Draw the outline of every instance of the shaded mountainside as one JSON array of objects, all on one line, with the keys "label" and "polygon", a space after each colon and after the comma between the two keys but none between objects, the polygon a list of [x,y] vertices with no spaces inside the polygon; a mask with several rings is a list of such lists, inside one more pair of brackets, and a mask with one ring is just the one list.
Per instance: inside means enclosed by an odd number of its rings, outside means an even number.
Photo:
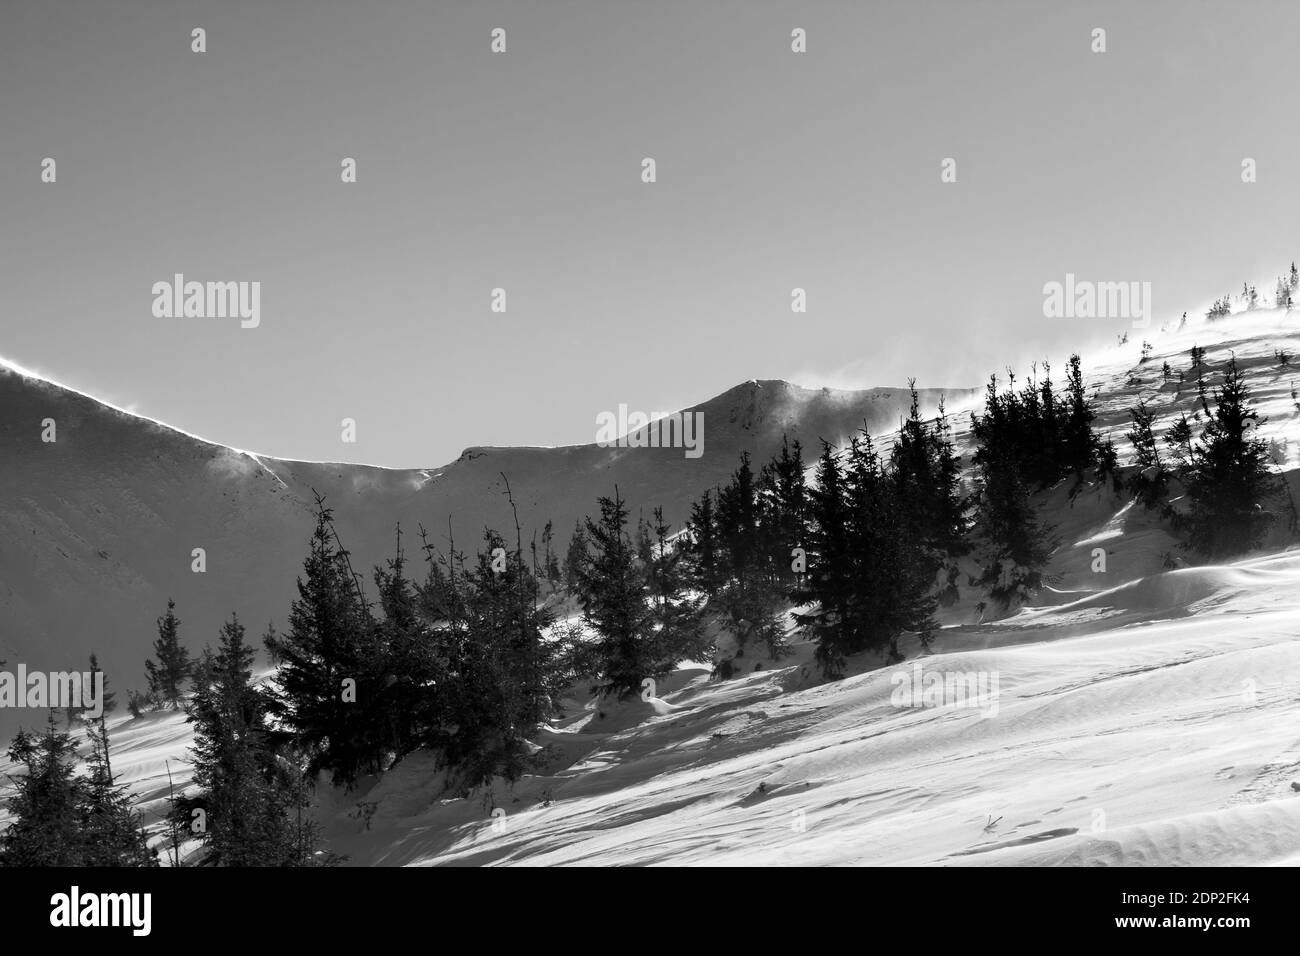
[{"label": "shaded mountainside", "polygon": [[[794,631],[791,656],[721,681],[689,664],[658,685],[658,697],[606,707],[575,695],[536,737],[552,754],[540,772],[460,800],[430,753],[417,752],[351,791],[318,785],[312,799],[327,845],[354,865],[1297,865],[1300,857],[1300,556],[1278,501],[1279,526],[1261,551],[1224,564],[1166,570],[1165,555],[1187,557],[1159,516],[1098,484],[1075,496],[1064,482],[1034,497],[1059,541],[1048,567],[1051,584],[1001,620],[980,620],[978,590],[964,585],[926,657],[912,636],[897,667],[870,653],[856,656],[843,680],[826,681],[817,673],[811,644]],[[100,535],[142,567],[155,555],[125,546],[143,528],[164,546],[187,489],[206,490],[187,526],[253,549],[260,574],[188,577],[188,551],[161,573],[172,587],[197,579],[210,588],[263,587],[282,616],[285,590],[266,569],[271,547],[292,577],[306,529],[307,484],[339,498],[342,532],[382,555],[389,545],[384,507],[439,509],[465,495],[478,519],[506,526],[494,461],[550,461],[563,482],[525,506],[583,509],[608,480],[632,484],[631,460],[667,489],[684,461],[613,449],[479,450],[436,474],[258,460],[127,421],[121,440],[138,442],[128,473],[154,478],[150,503],[118,475],[111,489],[121,512],[103,513],[89,475],[18,484],[2,469],[4,587],[11,590],[20,557],[63,568],[32,544],[22,553],[12,538],[17,487],[42,522],[39,530],[67,551],[65,576],[88,575]],[[1288,356],[1300,353],[1300,315],[1263,312],[1153,332],[1146,362],[1134,340],[1086,361],[1100,428],[1128,463],[1128,409],[1141,398],[1158,413],[1158,431],[1200,403],[1193,382],[1176,383],[1194,344],[1206,348],[1207,382],[1213,388],[1234,355],[1267,422],[1261,430],[1296,496],[1300,379]],[[886,405],[900,395],[810,392],[774,383],[750,383],[704,406],[710,428],[699,488],[728,473],[741,446],[765,455],[793,413],[807,445],[814,432],[842,438],[875,409],[883,432]],[[131,787],[158,846],[171,790],[192,790],[186,757],[192,731],[180,711],[111,720],[117,778]],[[992,699],[936,707],[897,702],[896,690],[929,675],[995,680]],[[43,398],[92,417],[103,408],[53,391]],[[45,599],[92,615],[73,587]],[[955,437],[969,456],[969,416],[954,414]],[[129,673],[137,673],[149,635],[135,635]],[[0,374],[1,395],[30,392]],[[156,459],[140,451],[156,439],[165,446]],[[526,467],[507,468],[518,493]],[[136,614],[146,625],[158,611],[151,604]],[[1104,573],[1095,566],[1098,547],[1109,558]],[[35,404],[20,416],[24,423],[41,417]],[[0,436],[12,448],[12,418]]]},{"label": "shaded mountainside", "polygon": [[[554,521],[556,549],[562,554],[576,520],[595,510],[596,498],[618,486],[635,514],[662,504],[669,521],[679,527],[694,497],[727,478],[746,449],[761,463],[778,450],[784,433],[801,440],[814,458],[820,437],[836,442],[866,422],[875,432],[893,429],[907,409],[908,391],[896,387],[854,391],[803,388],[778,381],[750,381],[686,412],[703,412],[703,456],[688,459],[681,448],[605,448],[594,444],[554,448],[472,448],[443,468],[399,470],[363,465],[280,460],[231,449],[113,408],[79,393],[0,365],[0,659],[38,669],[82,667],[93,649],[118,690],[142,685],[142,667],[168,596],[177,601],[184,642],[194,649],[214,640],[220,623],[234,610],[256,635],[271,621],[283,625],[312,525],[309,511],[314,488],[336,512],[339,533],[359,571],[390,557],[399,521],[408,553],[417,557],[419,524],[445,550],[450,517],[457,548],[472,553],[480,546],[485,525],[504,531],[514,526],[501,475],[508,477],[527,540],[549,520]],[[190,570],[195,547],[206,551],[206,573]],[[42,420],[56,422],[57,441],[41,441]],[[950,408],[970,398],[970,390],[948,390]],[[935,407],[942,392],[928,389],[921,396],[926,409]],[[2,712],[0,736],[13,731],[12,712]]]}]

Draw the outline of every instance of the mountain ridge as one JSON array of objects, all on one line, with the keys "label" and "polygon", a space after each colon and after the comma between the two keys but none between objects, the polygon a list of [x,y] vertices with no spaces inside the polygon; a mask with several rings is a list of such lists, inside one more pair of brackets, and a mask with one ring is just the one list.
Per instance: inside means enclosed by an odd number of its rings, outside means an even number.
[{"label": "mountain ridge", "polygon": [[[137,687],[155,632],[154,624],[170,597],[176,599],[184,644],[194,649],[214,640],[221,621],[235,611],[253,630],[285,621],[310,532],[314,494],[320,493],[335,511],[341,538],[365,572],[393,554],[397,524],[410,536],[422,525],[443,551],[454,536],[456,550],[475,552],[484,529],[514,526],[502,474],[507,477],[528,540],[553,521],[555,551],[562,554],[574,525],[617,486],[635,517],[659,505],[677,529],[700,493],[725,481],[747,450],[759,464],[778,451],[783,434],[802,440],[811,459],[817,437],[835,441],[868,422],[874,430],[892,427],[908,405],[906,389],[812,390],[773,380],[745,382],[683,412],[704,413],[704,456],[689,460],[679,448],[571,446],[474,446],[441,467],[397,468],[359,463],[302,461],[234,448],[96,398],[5,361],[0,366],[0,658],[47,670],[82,666],[94,650],[117,688]],[[973,390],[921,391],[926,408]],[[14,730],[14,714],[0,712],[0,736]],[[45,420],[54,420],[54,442],[41,441]],[[193,571],[197,548],[203,549],[204,571]]]}]

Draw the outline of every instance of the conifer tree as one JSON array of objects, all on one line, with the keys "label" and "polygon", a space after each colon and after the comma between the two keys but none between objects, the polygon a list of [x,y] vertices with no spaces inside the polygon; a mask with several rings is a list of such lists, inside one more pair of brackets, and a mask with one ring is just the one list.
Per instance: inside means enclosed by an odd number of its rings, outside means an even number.
[{"label": "conifer tree", "polygon": [[808,571],[803,584],[796,594],[796,599],[812,606],[807,610],[795,613],[795,620],[817,643],[817,659],[824,673],[833,674],[843,668],[844,648],[853,644],[848,632],[854,627],[855,566],[852,560],[849,536],[849,509],[845,479],[838,455],[829,443],[823,441],[814,484],[809,493],[812,528],[810,535]]},{"label": "conifer tree", "polygon": [[91,682],[83,688],[83,699],[94,692],[97,684],[102,680],[99,716],[94,718],[86,718],[86,713],[90,708],[84,705],[70,704],[67,708],[67,719],[70,729],[75,722],[79,718],[96,728],[105,740],[104,759],[108,766],[110,783],[112,778],[107,746],[108,733],[106,723],[107,717],[117,709],[116,694],[110,690],[110,682],[98,664],[97,655],[92,652],[89,657],[89,669],[87,673]]},{"label": "conifer tree", "polygon": [[1073,474],[1075,483],[1070,496],[1077,494],[1090,474],[1120,489],[1117,467],[1118,456],[1112,442],[1099,436],[1093,426],[1096,414],[1084,384],[1079,355],[1072,355],[1067,365],[1066,386],[1060,398],[1052,390],[1048,368],[1042,386],[1034,384],[1017,392],[1013,375],[1009,389],[1000,393],[995,375],[987,387],[984,413],[971,416],[977,448],[973,461],[979,480],[979,491],[974,497],[976,534],[981,544],[981,570],[975,581],[988,587],[992,596],[1005,607],[1013,598],[1026,596],[1042,584],[1042,568],[1054,546],[1047,529],[1042,526],[1029,496]]},{"label": "conifer tree", "polygon": [[648,578],[649,592],[657,643],[666,657],[682,660],[697,660],[704,655],[702,611],[702,602],[686,595],[686,573],[682,551],[670,544],[670,528],[660,507],[655,507],[652,527],[653,539]]},{"label": "conifer tree", "polygon": [[[109,714],[116,710],[116,694],[109,689],[109,682],[106,673],[103,678],[100,711],[100,715],[94,722],[102,749],[102,757],[104,765],[104,770],[109,787],[113,784],[113,780],[108,731],[106,721]],[[90,656],[90,671],[93,682],[94,675],[101,672],[96,656],[93,652]]]},{"label": "conifer tree", "polygon": [[490,680],[482,675],[487,666],[488,655],[471,632],[473,579],[465,564],[464,555],[456,549],[449,522],[448,553],[440,554],[425,538],[424,549],[428,572],[427,581],[416,590],[420,624],[427,632],[427,674],[419,680],[423,690],[413,716],[414,730],[422,747],[438,755],[444,766],[460,766],[473,759],[477,745],[475,708],[482,704],[477,686]]},{"label": "conifer tree", "polygon": [[935,461],[935,477],[937,488],[933,526],[936,544],[950,556],[961,556],[969,551],[967,505],[961,486],[961,458],[956,452],[951,426],[947,416],[944,401],[940,400],[930,439]]},{"label": "conifer tree", "polygon": [[[789,577],[789,551],[777,543],[781,519],[775,516],[751,467],[749,454],[744,452],[738,470],[718,494],[715,515],[719,585],[714,596],[722,625],[737,641],[737,657],[743,657],[750,642],[764,642],[771,659],[779,659],[785,652],[784,628],[780,608],[780,580]],[[728,676],[733,666],[729,661],[719,670],[719,676]],[[798,533],[792,526],[787,532]]]},{"label": "conifer tree", "polygon": [[954,450],[942,401],[935,421],[929,425],[920,417],[918,396],[913,383],[908,383],[912,393],[910,413],[896,437],[890,456],[891,495],[895,505],[888,518],[897,523],[901,555],[907,563],[898,566],[899,584],[906,575],[913,580],[903,589],[909,593],[941,586],[943,599],[947,604],[956,599],[958,570],[955,558],[967,552],[965,506],[959,487],[960,462]]},{"label": "conifer tree", "polygon": [[[105,674],[103,678],[103,691],[100,721],[116,709],[116,694],[109,690],[110,684]],[[90,676],[90,682],[85,689],[86,695],[91,693],[96,681],[95,675],[102,674],[95,652],[90,654],[89,661],[89,669],[86,673]],[[72,728],[78,718],[82,716],[88,707],[73,703],[67,706],[65,715],[68,727]]]},{"label": "conifer tree", "polygon": [[1032,491],[1046,488],[1075,469],[1085,448],[1093,444],[1087,425],[1090,418],[1077,363],[1071,362],[1067,402],[1039,402],[1040,414],[1050,407],[1053,422],[1050,456],[1037,445],[1043,430],[1025,419],[1023,402],[1013,388],[999,393],[996,376],[991,378],[986,390],[984,414],[972,414],[972,430],[978,447],[973,459],[979,485],[974,496],[974,536],[978,542],[980,570],[971,583],[984,587],[1003,608],[1016,598],[1026,596],[1042,584],[1041,570],[1052,548],[1030,498]]},{"label": "conifer tree", "polygon": [[544,579],[549,587],[553,590],[559,587],[562,577],[558,556],[554,550],[553,533],[553,521],[547,520],[542,533],[543,553],[540,568]]},{"label": "conifer tree", "polygon": [[[423,729],[438,718],[431,714],[430,702],[443,676],[429,622],[421,618],[421,592],[406,574],[406,559],[401,543],[401,527],[397,527],[395,555],[373,571],[381,616],[376,625],[376,644],[387,678],[375,684],[375,700],[366,705],[371,712],[379,714],[371,723],[382,736],[384,747],[397,760],[426,744]],[[446,588],[437,566],[433,565],[430,571],[435,575],[427,586],[438,593],[429,597],[430,621],[442,619]]]},{"label": "conifer tree", "polygon": [[454,574],[450,578],[448,573],[454,571],[447,559],[443,557],[429,540],[426,530],[421,525],[420,533],[426,564],[426,573],[424,581],[415,586],[418,610],[421,620],[429,622],[444,621],[452,615],[455,597],[451,584]]},{"label": "conifer tree", "polygon": [[587,548],[588,544],[585,530],[580,522],[578,522],[570,539],[563,565],[563,575],[566,589],[569,594],[575,594],[578,586],[580,570],[587,558]]},{"label": "conifer tree", "polygon": [[[456,632],[457,643],[448,649],[450,679],[443,682],[449,696],[445,712],[455,733],[444,736],[440,746],[447,762],[457,768],[460,782],[467,788],[489,783],[495,776],[513,782],[542,759],[531,740],[540,726],[556,713],[556,704],[564,679],[564,647],[547,636],[555,617],[541,602],[538,581],[525,564],[518,537],[512,550],[498,533],[488,529],[475,566],[461,579],[464,612],[463,629]],[[504,571],[493,560],[499,549],[507,551]]]},{"label": "conifer tree", "polygon": [[784,435],[781,450],[760,472],[760,485],[763,502],[762,512],[763,538],[770,551],[770,573],[775,584],[787,591],[797,584],[797,576],[792,567],[792,552],[797,548],[806,546],[808,533],[808,498],[800,443],[796,439],[792,444]]},{"label": "conifer tree", "polygon": [[646,575],[648,580],[653,562],[653,538],[650,524],[642,513],[638,518],[635,542],[636,559],[642,571]]},{"label": "conifer tree", "polygon": [[584,621],[599,637],[596,651],[598,680],[595,691],[623,699],[636,692],[645,678],[662,679],[678,662],[657,652],[653,615],[648,600],[649,589],[645,576],[637,565],[634,545],[627,530],[628,511],[616,487],[613,498],[601,497],[598,502],[600,517],[586,520],[586,534],[592,551],[579,572],[578,594]]},{"label": "conifer tree", "polygon": [[965,518],[959,488],[960,462],[954,451],[948,423],[941,402],[938,415],[932,426],[922,420],[919,409],[919,398],[913,383],[909,383],[911,394],[910,412],[899,431],[890,454],[891,469],[900,503],[915,534],[931,552],[936,565],[943,555],[959,554],[964,550]]},{"label": "conifer tree", "polygon": [[1189,547],[1209,557],[1222,558],[1241,554],[1259,546],[1274,516],[1265,506],[1276,492],[1275,478],[1268,469],[1267,444],[1256,436],[1258,427],[1263,424],[1233,356],[1226,368],[1223,383],[1213,394],[1214,408],[1198,440],[1192,445],[1182,477],[1192,507],[1187,520]]},{"label": "conifer tree", "polygon": [[175,614],[175,602],[169,598],[166,613],[157,620],[158,637],[154,643],[155,660],[146,661],[145,666],[150,696],[174,708],[180,706],[184,690],[184,683],[189,679],[192,663],[189,653],[179,640],[179,621]]},{"label": "conifer tree", "polygon": [[108,733],[104,725],[87,730],[91,751],[88,758],[89,775],[83,786],[80,829],[85,848],[82,866],[146,867],[159,865],[156,855],[148,846],[147,834],[140,816],[134,809],[126,786],[115,785],[112,777]]},{"label": "conifer tree", "polygon": [[1129,492],[1146,508],[1150,509],[1165,504],[1169,474],[1159,456],[1157,444],[1153,430],[1155,415],[1141,400],[1130,412],[1132,424],[1126,436],[1133,447],[1135,471],[1128,483]]},{"label": "conifer tree", "polygon": [[108,734],[102,720],[91,721],[87,732],[91,748],[87,776],[76,776],[76,747],[70,735],[56,731],[54,710],[50,710],[46,732],[38,737],[20,729],[10,745],[9,760],[24,766],[26,773],[11,780],[15,789],[5,805],[13,821],[0,838],[0,866],[27,866],[130,867],[158,865],[154,854],[148,849],[146,834],[124,787],[114,786],[110,769]]},{"label": "conifer tree", "polygon": [[687,525],[687,550],[693,584],[696,589],[710,597],[716,594],[723,582],[718,551],[718,539],[713,491],[707,489],[696,503],[692,505],[690,518]]},{"label": "conifer tree", "polygon": [[314,834],[307,838],[296,820],[306,798],[301,789],[292,785],[294,773],[287,772],[281,755],[273,749],[269,722],[270,696],[251,681],[255,650],[245,641],[245,629],[234,614],[221,628],[217,650],[205,649],[195,670],[194,691],[188,707],[188,720],[195,726],[192,753],[194,783],[200,788],[199,797],[177,800],[177,822],[187,827],[197,818],[204,821],[196,833],[205,850],[203,864],[226,866],[300,866],[314,863]]},{"label": "conifer tree", "polygon": [[816,602],[816,609],[796,614],[796,621],[810,631],[817,643],[816,659],[827,677],[842,674],[848,656],[871,650],[895,661],[901,658],[897,640],[906,631],[917,632],[925,644],[934,625],[936,552],[923,539],[923,511],[917,504],[925,495],[914,473],[918,469],[934,477],[930,461],[923,462],[925,442],[914,430],[898,452],[899,469],[886,469],[866,428],[851,441],[844,466],[826,444],[817,471],[817,486],[811,493],[815,529],[808,585],[798,596]]},{"label": "conifer tree", "polygon": [[1066,415],[1063,432],[1065,466],[1081,479],[1085,472],[1097,464],[1098,439],[1092,428],[1095,413],[1086,395],[1082,376],[1080,356],[1073,354],[1067,364],[1067,396]]},{"label": "conifer tree", "polygon": [[81,828],[82,786],[75,776],[75,746],[70,735],[56,731],[52,710],[45,732],[38,737],[21,730],[13,738],[8,753],[9,759],[25,768],[25,773],[11,779],[15,790],[5,803],[12,822],[0,837],[0,865],[30,867],[79,866],[84,864],[84,844]]},{"label": "conifer tree", "polygon": [[856,641],[848,652],[871,650],[886,654],[891,661],[901,659],[896,643],[903,631],[917,631],[927,643],[935,601],[932,589],[935,562],[933,552],[927,549],[917,516],[904,494],[912,479],[889,473],[875,449],[872,438],[864,426],[860,437],[851,442],[847,481],[847,502],[850,508],[850,549],[855,561],[859,611]]},{"label": "conifer tree", "polygon": [[[100,709],[102,714],[98,719],[102,722],[108,715],[113,713],[117,708],[116,695],[110,688],[110,683],[105,673],[103,680],[102,703]],[[93,682],[96,674],[102,673],[102,668],[98,665],[97,655],[92,652],[89,657],[89,671]]]},{"label": "conifer tree", "polygon": [[722,570],[724,576],[738,582],[744,587],[758,570],[764,558],[760,522],[760,507],[754,473],[751,466],[749,453],[745,452],[741,457],[741,463],[729,482],[719,491],[715,516]]},{"label": "conifer tree", "polygon": [[981,542],[981,571],[974,582],[984,588],[1004,608],[1038,590],[1043,585],[1043,569],[1055,544],[1049,528],[1043,525],[1029,497],[1029,490],[1012,462],[997,457],[980,463],[980,488],[977,494],[977,535]]},{"label": "conifer tree", "polygon": [[380,687],[386,680],[374,622],[348,558],[335,535],[332,512],[318,496],[316,524],[304,564],[304,576],[298,579],[298,597],[291,605],[288,634],[268,634],[264,643],[277,664],[277,691],[272,702],[272,713],[311,755],[308,771],[329,770],[337,783],[351,785],[360,774],[379,771],[383,759],[382,734],[376,732],[377,713],[375,706]]}]

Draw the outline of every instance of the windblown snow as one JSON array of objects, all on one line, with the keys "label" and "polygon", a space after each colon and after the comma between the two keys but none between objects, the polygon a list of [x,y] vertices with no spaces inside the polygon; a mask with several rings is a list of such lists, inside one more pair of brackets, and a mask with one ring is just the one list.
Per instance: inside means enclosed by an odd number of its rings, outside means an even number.
[{"label": "windblown snow", "polygon": [[[1063,492],[1047,495],[1043,510],[1063,542],[1052,560],[1053,586],[1007,620],[980,623],[972,588],[949,610],[930,656],[907,645],[908,661],[892,667],[866,656],[839,682],[819,679],[806,642],[785,662],[751,659],[743,676],[719,683],[700,668],[684,668],[653,698],[600,712],[576,693],[566,714],[536,740],[555,752],[547,772],[464,800],[446,797],[431,757],[418,754],[348,793],[321,786],[317,808],[330,849],[357,865],[583,864],[898,865],[1220,865],[1300,863],[1300,554],[1273,541],[1264,551],[1232,564],[1164,569],[1177,545],[1145,511],[1099,490],[1070,501]],[[1267,310],[1150,334],[1151,357],[1139,362],[1140,337],[1083,361],[1098,392],[1099,424],[1124,455],[1128,408],[1142,397],[1167,420],[1195,402],[1195,388],[1162,382],[1161,362],[1186,369],[1192,344],[1203,346],[1215,370],[1234,352],[1267,421],[1260,434],[1276,440],[1294,493],[1294,441],[1300,441],[1300,407],[1290,393],[1300,374],[1281,364],[1274,350],[1300,354],[1300,317]],[[188,728],[179,712],[110,721],[114,767],[153,818],[167,805],[169,767],[178,788],[188,784]],[[974,706],[898,706],[897,691],[920,673],[987,678],[997,693]],[[1094,571],[1097,548],[1105,550],[1106,571]],[[432,489],[445,477],[416,473]]]}]

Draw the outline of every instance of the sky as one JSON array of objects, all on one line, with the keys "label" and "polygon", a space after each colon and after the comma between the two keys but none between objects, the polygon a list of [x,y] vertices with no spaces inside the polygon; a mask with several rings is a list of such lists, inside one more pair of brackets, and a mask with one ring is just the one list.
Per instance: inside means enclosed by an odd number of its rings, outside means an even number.
[{"label": "sky", "polygon": [[[602,410],[670,410],[701,402],[749,378],[781,378],[812,386],[975,386],[1006,366],[1113,343],[1127,319],[1045,317],[1043,285],[1071,274],[1095,281],[1150,281],[1156,324],[1256,281],[1264,294],[1299,253],[1300,178],[1294,57],[1300,10],[1296,3],[786,2],[754,0],[388,1],[0,0],[0,356],[107,401],[234,447],[285,457],[411,467],[440,466],[474,446],[591,443]],[[260,320],[155,316],[153,285],[179,272],[188,280],[260,282]],[[341,182],[343,158],[356,159],[357,182]],[[807,312],[791,312],[792,289],[805,289]],[[806,30],[806,53],[791,51],[793,29]],[[506,53],[489,49],[496,27],[506,30]],[[490,310],[494,288],[506,290],[506,312]],[[944,159],[956,160],[956,182],[940,181]],[[41,181],[44,158],[56,160],[56,182]],[[642,182],[643,158],[655,159],[656,182]],[[206,51],[192,51],[192,29],[206,30]],[[1106,52],[1093,52],[1093,29],[1106,30]],[[1256,160],[1256,182],[1241,181],[1246,157]],[[343,442],[342,419],[355,420],[355,442]]]}]

